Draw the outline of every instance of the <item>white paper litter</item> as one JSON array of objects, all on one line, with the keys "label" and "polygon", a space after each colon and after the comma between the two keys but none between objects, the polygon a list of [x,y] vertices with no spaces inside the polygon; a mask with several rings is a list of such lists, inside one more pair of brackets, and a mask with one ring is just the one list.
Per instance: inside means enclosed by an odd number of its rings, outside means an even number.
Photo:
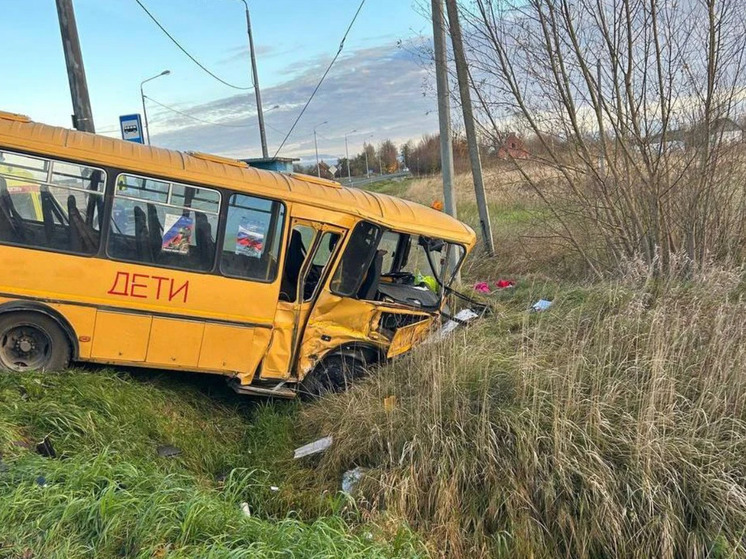
[{"label": "white paper litter", "polygon": [[333,439],[331,436],[327,436],[295,449],[294,454],[294,459],[296,459],[324,451],[331,446]]},{"label": "white paper litter", "polygon": [[251,517],[251,512],[249,506],[247,502],[243,502],[241,505],[241,509],[243,513],[246,517]]},{"label": "white paper litter", "polygon": [[352,493],[362,477],[364,469],[360,467],[356,467],[355,469],[344,472],[342,479],[342,490],[347,493]]},{"label": "white paper litter", "polygon": [[434,333],[424,342],[427,343],[438,341],[444,338],[453,332],[458,326],[462,325],[461,322],[468,322],[480,316],[469,308],[459,311],[454,317],[459,321],[453,320],[448,320],[438,331]]}]

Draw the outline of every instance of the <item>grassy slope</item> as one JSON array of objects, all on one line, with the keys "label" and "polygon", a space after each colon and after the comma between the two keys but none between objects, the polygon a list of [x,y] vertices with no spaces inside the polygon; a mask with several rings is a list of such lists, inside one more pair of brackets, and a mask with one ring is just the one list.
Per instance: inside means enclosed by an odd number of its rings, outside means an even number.
[{"label": "grassy slope", "polygon": [[[347,394],[309,406],[256,402],[230,394],[219,379],[97,370],[50,376],[0,376],[0,527],[0,557],[17,557],[29,548],[39,557],[259,557],[264,556],[383,557],[423,555],[422,538],[430,555],[530,557],[736,557],[745,555],[742,541],[746,519],[746,475],[742,465],[746,436],[743,280],[730,272],[716,272],[690,286],[660,286],[632,276],[626,285],[577,283],[572,255],[537,238],[547,216],[525,190],[496,174],[487,182],[499,257],[488,260],[478,253],[466,263],[465,282],[515,277],[519,288],[491,295],[494,317],[440,345],[425,348],[385,369]],[[426,179],[376,185],[376,189],[429,204],[440,196],[437,181]],[[322,458],[298,463],[290,459],[293,447],[321,434],[335,434],[336,445]],[[369,468],[356,503],[336,494],[341,472],[356,465]],[[46,459],[13,443],[19,440],[38,441],[48,433],[65,459]],[[540,296],[557,302],[548,313],[529,314],[527,308]],[[158,444],[172,444],[184,450],[179,458],[163,459],[154,452]],[[475,206],[466,202],[459,205],[461,218],[475,224]],[[456,189],[462,201],[471,199],[468,181],[460,177]],[[396,410],[386,413],[381,401],[396,394]],[[253,510],[250,520],[239,511],[243,501]],[[402,526],[414,526],[417,538]]]},{"label": "grassy slope", "polygon": [[[150,373],[127,374],[104,370],[70,372],[57,375],[0,375],[0,527],[0,557],[19,557],[28,550],[36,557],[269,557],[290,555],[300,557],[368,557],[417,556],[416,542],[404,531],[384,543],[372,527],[363,526],[350,502],[335,491],[336,482],[325,486],[314,482],[313,473],[292,460],[297,405],[259,403],[230,394],[219,381],[191,376],[185,379],[175,375],[155,376]],[[32,446],[48,434],[58,455],[56,459],[39,456]],[[156,447],[167,443],[182,449],[180,457],[159,458]],[[249,503],[251,519],[241,512],[241,503]]]}]

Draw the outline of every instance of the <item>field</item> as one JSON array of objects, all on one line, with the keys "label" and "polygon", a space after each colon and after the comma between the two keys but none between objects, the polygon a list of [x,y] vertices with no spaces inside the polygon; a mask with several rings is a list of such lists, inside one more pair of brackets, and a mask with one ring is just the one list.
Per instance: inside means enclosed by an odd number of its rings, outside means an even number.
[{"label": "field", "polygon": [[[492,316],[440,343],[421,347],[409,356],[378,370],[348,393],[310,404],[267,402],[233,395],[219,379],[165,373],[88,368],[52,375],[0,375],[0,558],[97,557],[440,557],[717,558],[746,557],[746,302],[743,270],[713,265],[681,281],[657,279],[635,264],[615,279],[589,281],[569,248],[545,239],[544,230],[551,217],[518,176],[499,169],[488,172],[487,183],[497,255],[486,259],[479,249],[465,265],[463,290],[478,281],[516,280],[518,286],[483,296],[493,306]],[[437,177],[376,184],[375,189],[429,204],[440,197]],[[477,220],[469,176],[457,179],[460,218],[474,225]],[[327,434],[335,444],[323,455],[293,461],[293,448]],[[363,477],[351,495],[340,492],[342,474],[356,467]],[[540,297],[554,302],[544,313],[528,312]],[[34,447],[46,437],[55,451],[52,458]]]}]

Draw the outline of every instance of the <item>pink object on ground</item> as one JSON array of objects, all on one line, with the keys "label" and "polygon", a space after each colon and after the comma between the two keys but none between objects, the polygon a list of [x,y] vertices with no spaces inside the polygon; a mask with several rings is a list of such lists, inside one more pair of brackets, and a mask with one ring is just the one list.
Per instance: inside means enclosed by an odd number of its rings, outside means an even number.
[{"label": "pink object on ground", "polygon": [[486,294],[490,293],[490,289],[488,283],[486,282],[480,282],[474,285],[474,290],[480,293],[486,293]]},{"label": "pink object on ground", "polygon": [[510,287],[514,287],[516,284],[515,280],[507,280],[501,279],[496,283],[496,287],[499,289],[509,288]]}]

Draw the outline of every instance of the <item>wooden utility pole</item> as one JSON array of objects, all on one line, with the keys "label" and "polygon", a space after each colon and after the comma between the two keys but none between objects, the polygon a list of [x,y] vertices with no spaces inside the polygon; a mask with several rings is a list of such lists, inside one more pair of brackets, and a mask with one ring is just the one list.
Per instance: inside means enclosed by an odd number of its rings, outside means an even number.
[{"label": "wooden utility pole", "polygon": [[72,0],[56,0],[56,4],[64,53],[67,69],[73,108],[73,124],[76,129],[87,132],[95,133],[95,129],[82,56],[79,40]]},{"label": "wooden utility pole", "polygon": [[445,212],[453,217],[457,216],[455,196],[453,189],[453,161],[450,107],[450,97],[447,70],[446,43],[446,30],[444,19],[442,0],[431,0],[434,41],[434,47],[438,106],[442,172],[444,196],[444,206]]},{"label": "wooden utility pole", "polygon": [[490,256],[494,256],[494,247],[489,212],[486,200],[481,163],[470,94],[469,75],[463,46],[463,42],[459,19],[458,8],[456,0],[445,0],[447,9],[452,44],[457,72],[458,84],[472,172],[481,229],[486,250]]}]

